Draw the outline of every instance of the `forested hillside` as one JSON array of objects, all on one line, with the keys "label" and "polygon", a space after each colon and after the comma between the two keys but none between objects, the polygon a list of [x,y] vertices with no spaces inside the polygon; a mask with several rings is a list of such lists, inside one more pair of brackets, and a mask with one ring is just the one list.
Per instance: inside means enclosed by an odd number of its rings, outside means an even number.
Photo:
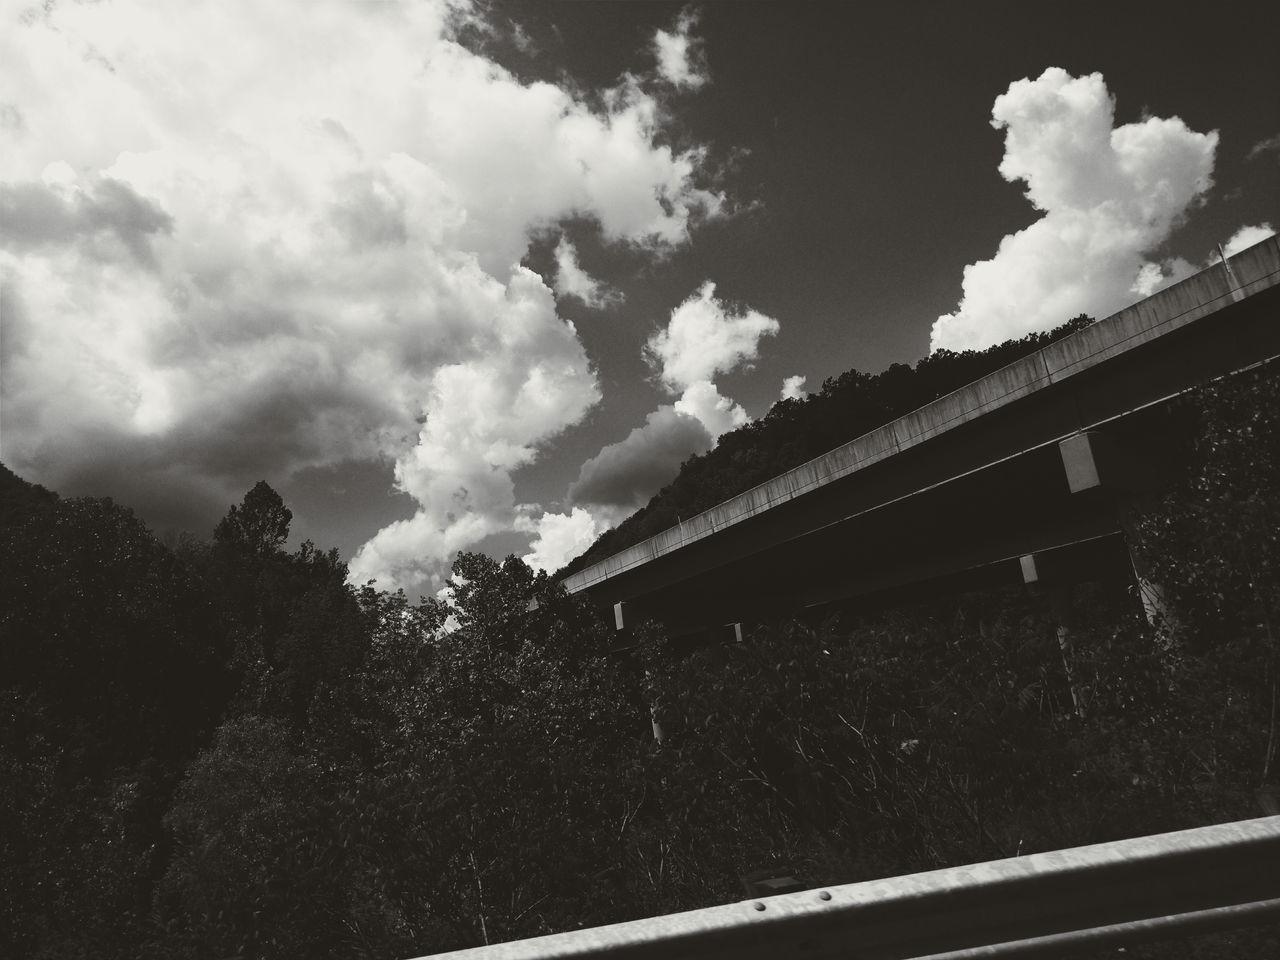
[{"label": "forested hillside", "polygon": [[761,418],[722,436],[713,450],[684,461],[676,478],[637,512],[603,535],[584,553],[555,574],[562,578],[657,534],[694,515],[846,443],[1094,322],[1083,314],[1047,333],[1035,333],[979,351],[938,350],[912,366],[896,363],[877,375],[852,370],[824,382],[820,391],[804,398],[780,400]]},{"label": "forested hillside", "polygon": [[[1259,815],[1257,790],[1276,786],[1276,622],[1280,600],[1280,381],[1266,368],[1187,397],[1198,431],[1194,464],[1165,497],[1132,516],[1133,534],[1178,621],[1150,627],[1130,585],[1081,583],[1070,596],[1066,664],[1044,598],[1018,587],[853,618],[755,625],[743,643],[691,650],[674,646],[649,624],[621,643],[597,614],[516,559],[459,555],[455,606],[348,586],[340,557],[310,545],[284,552],[290,513],[267,483],[256,485],[205,540],[163,546],[127,508],[107,500],[58,498],[3,472],[0,484],[0,956],[20,958],[243,958],[404,957],[739,900],[744,873],[782,866],[806,884],[832,884]],[[1273,958],[1280,954],[1274,926],[1126,952],[1133,957]],[[665,733],[655,741],[650,710]]]}]

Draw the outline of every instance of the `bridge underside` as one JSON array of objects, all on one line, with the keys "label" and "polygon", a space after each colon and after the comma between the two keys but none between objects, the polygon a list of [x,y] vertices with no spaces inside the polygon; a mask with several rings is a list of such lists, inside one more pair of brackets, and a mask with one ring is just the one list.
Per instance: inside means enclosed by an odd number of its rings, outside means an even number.
[{"label": "bridge underside", "polygon": [[1127,509],[1167,484],[1188,451],[1186,414],[1172,401],[1190,387],[1280,356],[1280,287],[1271,287],[1199,320],[827,484],[585,588],[599,606],[625,603],[627,623],[644,616],[660,620],[676,633],[776,617],[830,602],[862,599],[871,602],[1008,583],[1131,577],[1133,572],[1122,531]]},{"label": "bridge underside", "polygon": [[[679,635],[733,621],[759,621],[838,601],[862,600],[879,605],[918,597],[1026,582],[1048,583],[1131,578],[1133,571],[1123,530],[1125,511],[1143,486],[1151,488],[1153,475],[1136,471],[1120,481],[1073,493],[1070,488],[1059,443],[1053,443],[894,501],[857,512],[798,537],[719,564],[696,575],[664,585],[627,602],[629,618],[653,617]],[[1169,411],[1161,410],[1129,421],[1108,434],[1094,434],[1094,452],[1103,443],[1151,442],[1153,433],[1168,428]]]}]

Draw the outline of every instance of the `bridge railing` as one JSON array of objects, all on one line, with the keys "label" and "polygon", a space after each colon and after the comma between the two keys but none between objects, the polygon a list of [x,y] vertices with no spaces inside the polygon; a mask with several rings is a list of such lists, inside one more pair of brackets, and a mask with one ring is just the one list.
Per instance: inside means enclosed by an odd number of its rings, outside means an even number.
[{"label": "bridge railing", "polygon": [[826,887],[693,911],[442,954],[452,960],[551,960],[555,958],[649,958],[671,960],[856,957],[865,960],[973,960],[983,958],[1068,956],[1079,951],[1190,935],[1280,919],[1280,815],[846,885]]}]

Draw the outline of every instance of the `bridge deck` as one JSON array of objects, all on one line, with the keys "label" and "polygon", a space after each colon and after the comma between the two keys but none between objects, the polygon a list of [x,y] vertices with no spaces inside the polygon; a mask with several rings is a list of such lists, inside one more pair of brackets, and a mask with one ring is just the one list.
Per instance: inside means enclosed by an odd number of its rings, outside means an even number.
[{"label": "bridge deck", "polygon": [[[833,500],[835,489],[846,490],[856,477],[867,475],[855,485],[884,486],[871,478],[895,473],[903,463],[902,493],[910,494],[948,478],[940,475],[925,483],[923,475],[912,478],[908,465],[920,463],[917,449],[926,444],[927,460],[940,461],[937,451],[950,448],[950,478],[964,474],[984,447],[977,422],[997,424],[1009,438],[1026,432],[1016,424],[1015,410],[1059,407],[1036,428],[1043,436],[1025,439],[1024,452],[1115,414],[1091,402],[1085,390],[1098,381],[1094,371],[1119,369],[1128,355],[1159,355],[1164,344],[1191,343],[1178,332],[1280,284],[1280,242],[1274,237],[960,389],[575,574],[563,581],[570,592],[586,591],[611,603],[654,588],[653,576],[639,572],[662,565],[679,553],[680,566],[688,566],[685,557],[704,556],[698,566],[706,570],[711,551],[730,563],[768,514],[778,517],[814,512],[800,505]],[[1123,386],[1108,388],[1117,395],[1116,410],[1140,404],[1142,398]],[[623,581],[631,584],[615,598],[600,595]],[[842,492],[836,520],[848,518],[847,496]],[[1168,382],[1153,382],[1157,392],[1171,389]],[[1270,350],[1270,342],[1258,344],[1258,352]],[[746,552],[764,548],[753,540]],[[986,452],[997,461],[1000,454],[993,448]],[[814,530],[830,525],[816,520]],[[1190,353],[1204,352],[1192,343]],[[1064,401],[1064,386],[1073,397]]]}]

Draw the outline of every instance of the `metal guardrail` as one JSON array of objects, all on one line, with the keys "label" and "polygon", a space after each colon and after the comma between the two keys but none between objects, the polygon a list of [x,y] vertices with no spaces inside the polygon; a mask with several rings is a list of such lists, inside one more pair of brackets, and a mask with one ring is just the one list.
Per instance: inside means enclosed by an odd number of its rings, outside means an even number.
[{"label": "metal guardrail", "polygon": [[796,893],[438,955],[437,960],[552,960],[556,958],[615,958],[680,960],[780,958],[886,960],[972,960],[986,958],[1067,956],[1078,951],[1195,934],[1280,919],[1280,815]]}]

